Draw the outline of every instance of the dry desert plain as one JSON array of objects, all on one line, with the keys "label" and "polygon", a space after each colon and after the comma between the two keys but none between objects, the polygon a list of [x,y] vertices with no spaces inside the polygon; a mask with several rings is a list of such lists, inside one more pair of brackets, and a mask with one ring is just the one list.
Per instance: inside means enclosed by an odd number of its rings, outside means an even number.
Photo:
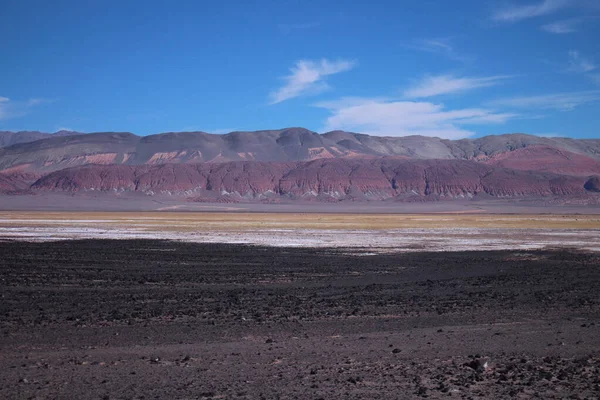
[{"label": "dry desert plain", "polygon": [[124,239],[166,239],[205,243],[237,243],[276,246],[330,247],[374,251],[439,251],[516,249],[539,249],[557,247],[591,250],[600,250],[600,215],[512,214],[499,215],[470,213],[393,214],[321,213],[259,213],[237,212],[0,212],[0,239],[51,240],[93,238]]},{"label": "dry desert plain", "polygon": [[385,214],[106,212],[1,212],[0,223],[0,398],[33,399],[372,399],[455,398],[468,399],[550,398],[597,399],[600,395],[600,215]]}]

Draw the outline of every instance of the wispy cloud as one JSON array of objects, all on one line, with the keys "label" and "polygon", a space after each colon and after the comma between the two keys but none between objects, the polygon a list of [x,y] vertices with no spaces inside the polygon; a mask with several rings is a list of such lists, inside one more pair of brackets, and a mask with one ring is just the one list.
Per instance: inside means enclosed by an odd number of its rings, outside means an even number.
[{"label": "wispy cloud", "polygon": [[41,104],[51,102],[52,100],[45,99],[39,98],[34,98],[22,101],[17,101],[9,99],[10,98],[0,96],[0,120],[3,120],[20,117],[25,115],[31,111],[31,109]]},{"label": "wispy cloud", "polygon": [[553,110],[564,111],[570,111],[582,105],[600,101],[600,90],[584,91],[531,96],[507,98],[495,100],[488,103],[489,106],[500,107],[505,107],[523,109]]},{"label": "wispy cloud", "polygon": [[284,86],[275,91],[270,94],[270,104],[276,104],[295,97],[319,93],[328,89],[329,87],[325,80],[327,76],[350,70],[357,65],[355,61],[342,60],[330,61],[325,58],[317,62],[306,60],[302,60],[297,62],[294,67],[290,70],[291,74],[284,78],[286,82]]},{"label": "wispy cloud", "polygon": [[582,56],[579,52],[575,50],[571,50],[568,54],[569,54],[569,71],[577,73],[587,73],[592,71],[598,68],[598,66],[588,59]]},{"label": "wispy cloud", "polygon": [[458,52],[452,42],[449,38],[436,38],[434,39],[421,39],[415,40],[408,44],[405,44],[404,47],[414,50],[440,55],[455,61],[465,62],[469,62],[473,61],[474,57],[462,54]]},{"label": "wispy cloud", "polygon": [[9,98],[4,97],[0,96],[0,120],[6,119],[9,118]]},{"label": "wispy cloud", "polygon": [[561,9],[574,5],[575,1],[573,0],[544,0],[532,3],[525,5],[514,5],[495,11],[492,15],[492,20],[499,22],[516,22],[527,19],[541,16],[551,14]]},{"label": "wispy cloud", "polygon": [[36,106],[42,104],[51,102],[52,100],[45,99],[41,98],[32,98],[28,100],[27,99],[26,105],[31,107],[32,106]]},{"label": "wispy cloud", "polygon": [[316,106],[328,109],[331,113],[326,122],[324,130],[328,131],[337,129],[387,136],[398,136],[419,135],[453,139],[468,137],[475,133],[461,126],[465,125],[475,125],[503,123],[518,115],[514,113],[497,113],[493,110],[478,108],[472,108],[448,110],[441,104],[436,104],[429,102],[420,102],[362,98],[343,98],[335,101],[317,103]]},{"label": "wispy cloud", "polygon": [[571,50],[569,53],[569,65],[566,71],[572,73],[579,74],[586,78],[596,85],[600,85],[600,73],[598,73],[600,66],[586,57],[582,56],[579,52],[575,50]]},{"label": "wispy cloud", "polygon": [[578,27],[579,27],[583,20],[583,18],[573,18],[546,24],[541,26],[541,29],[549,33],[560,34],[566,34],[576,32]]},{"label": "wispy cloud", "polygon": [[451,75],[440,75],[438,76],[428,76],[424,78],[415,86],[404,92],[405,97],[412,98],[424,98],[447,94],[463,92],[479,88],[487,87],[497,85],[511,76],[501,75],[486,77],[455,77]]}]

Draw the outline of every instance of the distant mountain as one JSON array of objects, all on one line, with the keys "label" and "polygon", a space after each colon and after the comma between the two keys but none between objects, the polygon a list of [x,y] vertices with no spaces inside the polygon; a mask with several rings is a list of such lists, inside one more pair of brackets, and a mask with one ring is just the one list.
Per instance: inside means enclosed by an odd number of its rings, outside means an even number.
[{"label": "distant mountain", "polygon": [[473,161],[459,160],[405,160],[390,158],[377,159],[323,159],[307,162],[274,163],[258,161],[217,163],[148,165],[135,166],[115,165],[104,166],[92,165],[75,167],[51,173],[41,178],[30,187],[35,191],[75,192],[98,191],[117,193],[135,192],[184,196],[196,200],[217,199],[235,201],[265,200],[278,198],[328,201],[351,200],[381,200],[392,199],[405,200],[473,198],[480,195],[500,197],[557,196],[581,195],[586,193],[586,178],[494,167]]},{"label": "distant mountain", "polygon": [[491,165],[522,170],[528,170],[550,172],[562,174],[579,175],[600,174],[600,161],[590,155],[571,152],[563,149],[551,147],[543,145],[535,145],[537,146],[525,147],[510,151],[495,154],[487,159],[485,163]]},{"label": "distant mountain", "polygon": [[[15,144],[0,148],[0,171],[32,171],[44,173],[74,166],[92,164],[155,165],[169,163],[185,164],[206,162],[210,163],[234,161],[261,161],[274,162],[307,161],[323,158],[376,158],[390,156],[411,159],[453,159],[476,160],[482,162],[513,162],[511,157],[502,158],[501,154],[514,152],[520,149],[539,147],[552,152],[553,148],[569,158],[569,154],[585,157],[575,166],[570,166],[570,173],[583,175],[597,172],[598,163],[600,159],[600,139],[547,138],[521,134],[511,134],[453,141],[430,137],[417,136],[399,137],[381,137],[338,131],[320,134],[301,128],[286,129],[249,132],[237,132],[221,135],[198,132],[174,132],[140,137],[130,133],[100,133],[82,134],[68,133],[51,135],[36,133],[4,133]],[[526,160],[537,157],[546,170],[548,153],[533,151],[526,154]],[[37,135],[47,135],[32,140]]]},{"label": "distant mountain", "polygon": [[62,130],[54,133],[46,133],[35,131],[22,131],[18,132],[4,131],[0,131],[0,147],[5,147],[21,143],[25,143],[52,137],[67,136],[78,135],[82,133],[71,131]]},{"label": "distant mountain", "polygon": [[39,177],[35,175],[27,173],[18,173],[4,174],[0,173],[0,194],[21,194],[30,193],[30,185]]},{"label": "distant mountain", "polygon": [[198,132],[174,132],[141,137],[125,132],[81,134],[66,132],[49,135],[35,132],[3,134],[6,140],[21,142],[0,148],[0,194],[33,194],[48,191],[73,194],[82,192],[133,193],[176,196],[187,201],[217,201],[222,202],[303,200],[330,201],[350,200],[354,201],[379,200],[411,201],[482,198],[583,197],[583,202],[600,203],[600,139],[547,138],[521,134],[511,134],[453,141],[423,136],[381,137],[338,131],[320,134],[301,128],[290,128],[280,130],[237,132],[221,135]]}]

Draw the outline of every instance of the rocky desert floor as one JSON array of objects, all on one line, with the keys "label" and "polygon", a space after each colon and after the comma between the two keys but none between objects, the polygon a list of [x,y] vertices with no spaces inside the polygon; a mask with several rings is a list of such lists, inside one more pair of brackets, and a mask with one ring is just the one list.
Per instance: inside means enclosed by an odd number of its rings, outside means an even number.
[{"label": "rocky desert floor", "polygon": [[600,399],[600,215],[378,214],[264,213],[2,212],[0,222],[0,399],[383,399],[452,398],[475,399],[549,398]]},{"label": "rocky desert floor", "polygon": [[267,247],[232,244],[207,244],[159,240],[94,240],[38,241],[0,241],[0,398],[13,399],[373,399],[462,398],[466,399],[553,398],[594,399],[600,397],[600,253],[573,250],[483,251],[459,252],[351,253],[342,248]]}]

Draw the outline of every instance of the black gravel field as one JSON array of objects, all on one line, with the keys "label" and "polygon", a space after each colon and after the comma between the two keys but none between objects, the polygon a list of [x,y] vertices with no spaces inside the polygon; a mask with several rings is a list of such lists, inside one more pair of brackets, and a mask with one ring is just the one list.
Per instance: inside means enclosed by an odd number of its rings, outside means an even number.
[{"label": "black gravel field", "polygon": [[419,253],[363,255],[338,249],[276,248],[144,240],[85,240],[40,243],[0,242],[0,399],[410,399],[414,398],[509,399],[600,399],[600,255],[573,251],[518,251]]}]

